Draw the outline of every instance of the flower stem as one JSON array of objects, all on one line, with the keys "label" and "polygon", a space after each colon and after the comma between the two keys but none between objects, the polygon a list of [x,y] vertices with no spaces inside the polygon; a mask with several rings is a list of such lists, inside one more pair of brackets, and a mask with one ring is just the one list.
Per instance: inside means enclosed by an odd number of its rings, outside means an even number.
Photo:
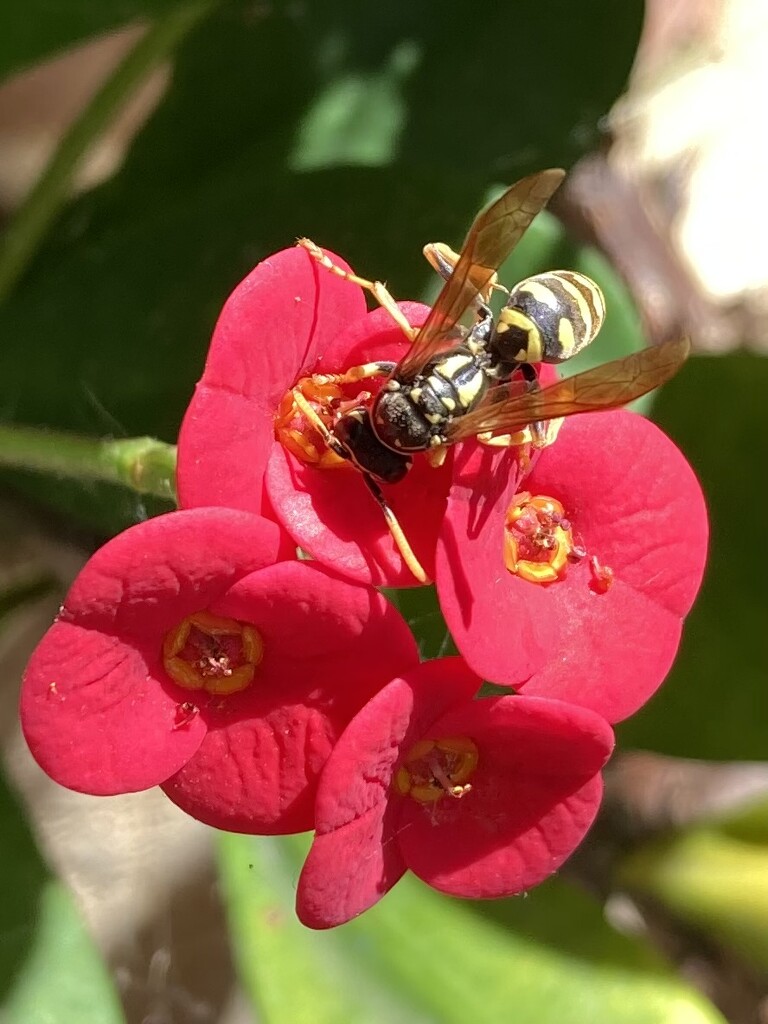
[{"label": "flower stem", "polygon": [[185,4],[177,6],[153,21],[143,36],[94,96],[67,131],[41,176],[15,214],[0,245],[0,303],[8,296],[33,259],[49,227],[70,197],[72,180],[88,151],[152,70],[170,55],[183,39],[221,0],[189,0]]},{"label": "flower stem", "polygon": [[0,426],[0,466],[47,472],[82,480],[96,480],[123,485],[141,494],[148,494],[175,501],[175,481],[176,447],[153,438],[144,437],[113,440],[91,438],[70,434],[17,426]]}]

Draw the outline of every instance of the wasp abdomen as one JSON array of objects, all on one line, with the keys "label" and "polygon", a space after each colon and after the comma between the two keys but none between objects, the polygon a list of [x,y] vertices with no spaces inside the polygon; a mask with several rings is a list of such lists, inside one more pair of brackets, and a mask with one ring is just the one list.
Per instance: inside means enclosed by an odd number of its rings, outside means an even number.
[{"label": "wasp abdomen", "polygon": [[491,346],[492,358],[505,363],[559,363],[569,359],[592,341],[602,325],[605,313],[604,297],[597,284],[581,273],[563,270],[544,273],[525,279],[512,289],[507,303],[501,311]]},{"label": "wasp abdomen", "polygon": [[363,408],[358,408],[342,416],[334,426],[334,435],[346,452],[351,461],[361,470],[386,483],[396,483],[403,479],[410,468],[411,460],[409,456],[392,450],[382,445],[373,429],[368,412]]}]

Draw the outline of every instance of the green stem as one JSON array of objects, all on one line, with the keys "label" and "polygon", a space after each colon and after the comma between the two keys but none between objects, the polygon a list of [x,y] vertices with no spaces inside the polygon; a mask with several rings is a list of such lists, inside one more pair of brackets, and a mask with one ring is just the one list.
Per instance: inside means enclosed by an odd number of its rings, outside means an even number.
[{"label": "green stem", "polygon": [[126,486],[141,494],[148,494],[175,501],[175,481],[176,447],[152,438],[146,437],[111,440],[94,439],[70,434],[16,426],[0,426],[0,466],[47,472],[82,480],[96,480]]},{"label": "green stem", "polygon": [[0,303],[8,296],[31,262],[50,226],[70,197],[73,178],[91,147],[154,68],[166,59],[185,37],[220,0],[190,0],[157,18],[69,128],[41,176],[17,211],[6,232],[0,248]]}]

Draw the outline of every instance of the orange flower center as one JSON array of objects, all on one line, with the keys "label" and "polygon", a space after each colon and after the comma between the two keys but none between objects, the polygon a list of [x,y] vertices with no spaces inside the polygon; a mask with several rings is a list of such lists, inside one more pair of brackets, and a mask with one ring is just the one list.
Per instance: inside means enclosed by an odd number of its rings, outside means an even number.
[{"label": "orange flower center", "polygon": [[226,695],[245,689],[253,680],[256,668],[262,660],[264,651],[263,641],[257,630],[251,625],[201,611],[187,617],[167,633],[163,645],[163,665],[173,681],[186,689],[206,691],[213,694]]},{"label": "orange flower center", "polygon": [[457,799],[466,795],[473,787],[467,782],[477,767],[479,756],[477,746],[467,737],[449,737],[436,740],[426,739],[418,741],[410,751],[395,776],[394,783],[396,790],[402,795],[408,795],[422,803],[435,803],[445,796]]},{"label": "orange flower center", "polygon": [[580,557],[581,553],[575,546],[570,523],[566,517],[562,504],[553,498],[541,495],[533,496],[528,492],[521,492],[515,496],[506,513],[504,532],[504,563],[509,571],[531,582],[542,584],[552,583],[565,575],[569,556]]},{"label": "orange flower center", "polygon": [[340,386],[335,383],[317,381],[310,376],[299,379],[294,388],[286,392],[278,408],[275,418],[275,438],[289,451],[304,463],[323,469],[335,469],[348,467],[349,463],[328,448],[317,423],[312,421],[306,410],[308,406],[323,425],[330,430],[345,406],[345,397]]}]

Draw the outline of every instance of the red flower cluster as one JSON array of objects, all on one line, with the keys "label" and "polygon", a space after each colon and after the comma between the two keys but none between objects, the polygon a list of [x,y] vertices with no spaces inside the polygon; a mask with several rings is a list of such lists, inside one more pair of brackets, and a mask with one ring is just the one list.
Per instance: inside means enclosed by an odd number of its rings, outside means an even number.
[{"label": "red flower cluster", "polygon": [[[337,380],[350,367],[402,357],[408,342],[385,310],[367,313],[360,288],[320,267],[304,250],[291,248],[263,261],[230,297],[218,322],[204,372],[179,434],[178,489],[183,510],[134,527],[105,545],[86,565],[28,665],[22,694],[21,719],[31,750],[45,771],[66,787],[101,796],[159,785],[180,808],[215,827],[258,834],[317,830],[298,888],[298,914],[317,929],[342,923],[369,907],[409,869],[435,888],[457,896],[490,898],[521,892],[554,872],[582,839],[599,806],[601,769],[612,749],[611,726],[646,701],[667,673],[703,572],[708,525],[700,489],[682,454],[654,425],[628,412],[585,415],[565,424],[556,442],[531,459],[529,450],[464,443],[437,469],[418,457],[404,481],[384,489],[421,564],[436,581],[441,607],[462,657],[419,664],[416,645],[402,617],[374,587],[415,585],[382,514],[355,468],[328,449],[317,423],[353,407],[381,385],[375,378]],[[477,698],[483,678],[515,688],[507,697]],[[413,326],[421,325],[428,310],[408,302],[399,307]],[[296,559],[297,546],[313,560]]]}]

